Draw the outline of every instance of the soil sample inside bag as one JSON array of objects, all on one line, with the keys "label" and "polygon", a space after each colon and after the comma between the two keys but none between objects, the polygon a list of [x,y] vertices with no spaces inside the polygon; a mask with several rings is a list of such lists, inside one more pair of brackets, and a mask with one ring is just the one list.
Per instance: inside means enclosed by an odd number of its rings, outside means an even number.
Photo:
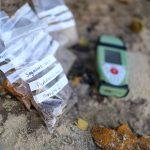
[{"label": "soil sample inside bag", "polygon": [[56,60],[56,58],[51,55],[49,55],[38,62],[25,71],[20,75],[23,80],[28,83],[33,96],[32,103],[34,106],[38,111],[42,117],[46,124],[50,133],[51,133],[56,125],[57,122],[62,114],[70,109],[77,101],[77,99],[72,89],[60,63]]},{"label": "soil sample inside bag", "polygon": [[[18,41],[17,41],[2,53],[0,55],[0,59],[1,63],[0,66],[0,70],[3,72],[2,77],[3,75],[2,82],[4,87],[12,94],[18,99],[22,102],[23,102],[27,109],[30,109],[31,105],[31,96],[28,84],[22,79],[20,77],[20,73],[24,71],[29,67],[36,62],[37,62],[42,59],[49,54],[49,55],[54,53],[58,48],[58,43],[53,40],[47,33],[42,30],[37,30],[39,31],[34,32],[31,34],[22,38]],[[31,44],[30,40],[31,41],[33,42]]]}]

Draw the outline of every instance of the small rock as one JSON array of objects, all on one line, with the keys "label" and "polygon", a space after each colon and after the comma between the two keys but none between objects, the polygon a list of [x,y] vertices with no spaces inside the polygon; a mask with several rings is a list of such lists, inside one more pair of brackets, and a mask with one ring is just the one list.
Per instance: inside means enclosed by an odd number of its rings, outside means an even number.
[{"label": "small rock", "polygon": [[57,131],[59,135],[69,135],[70,134],[69,130],[66,126],[62,125],[61,126],[57,128]]},{"label": "small rock", "polygon": [[80,84],[77,88],[77,92],[79,96],[86,96],[88,93],[89,89],[89,85],[87,84]]},{"label": "small rock", "polygon": [[2,134],[4,130],[4,128],[2,127],[0,127],[0,134]]},{"label": "small rock", "polygon": [[11,99],[13,97],[10,95],[6,95],[6,97],[5,95],[6,99]]}]

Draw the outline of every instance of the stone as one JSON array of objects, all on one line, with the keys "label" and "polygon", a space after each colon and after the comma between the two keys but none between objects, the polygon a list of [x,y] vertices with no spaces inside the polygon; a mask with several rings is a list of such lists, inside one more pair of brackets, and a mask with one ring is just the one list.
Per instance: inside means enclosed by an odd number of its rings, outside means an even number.
[{"label": "stone", "polygon": [[83,84],[79,84],[77,87],[77,92],[79,96],[86,96],[88,93],[90,86],[87,84],[81,83]]},{"label": "stone", "polygon": [[128,53],[129,61],[129,87],[130,91],[127,97],[122,99],[128,99],[126,100],[132,99],[134,101],[138,98],[140,98],[145,99],[150,101],[149,99],[150,95],[150,87],[149,89],[150,83],[150,73],[149,56],[146,55],[139,52],[130,52]]}]

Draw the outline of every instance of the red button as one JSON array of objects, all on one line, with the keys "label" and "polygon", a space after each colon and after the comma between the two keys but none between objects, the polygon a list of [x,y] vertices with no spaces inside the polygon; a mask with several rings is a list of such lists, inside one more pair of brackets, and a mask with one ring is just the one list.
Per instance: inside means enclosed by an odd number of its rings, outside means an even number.
[{"label": "red button", "polygon": [[111,70],[110,70],[112,74],[117,75],[118,74],[118,70],[115,68],[111,68]]}]

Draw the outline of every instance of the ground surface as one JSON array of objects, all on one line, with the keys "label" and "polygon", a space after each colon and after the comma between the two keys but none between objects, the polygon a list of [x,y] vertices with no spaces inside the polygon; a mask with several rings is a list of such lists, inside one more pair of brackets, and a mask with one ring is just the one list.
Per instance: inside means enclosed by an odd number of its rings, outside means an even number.
[{"label": "ground surface", "polygon": [[[80,46],[76,46],[72,49],[78,57],[78,59],[71,72],[69,77],[76,76],[82,76],[83,84],[78,86],[79,100],[78,104],[74,106],[70,112],[64,116],[52,137],[49,134],[42,121],[35,110],[27,111],[19,101],[9,95],[0,98],[0,142],[7,150],[57,150],[94,150],[98,149],[91,138],[90,129],[92,125],[97,124],[103,125],[107,127],[115,127],[121,123],[128,123],[135,133],[142,135],[150,135],[150,41],[150,1],[146,0],[131,0],[129,4],[127,5],[121,3],[116,0],[78,0],[74,1],[67,0],[68,4],[74,13],[77,21],[77,25],[80,37],[89,41],[84,48]],[[127,44],[129,51],[129,63],[130,73],[129,78],[130,94],[125,98],[122,99],[106,98],[99,97],[96,91],[96,86],[97,78],[93,64],[95,64],[95,55],[94,44],[98,35],[104,33],[120,36],[124,38]],[[139,34],[133,33],[128,27],[131,21],[134,16],[137,16],[141,18],[144,24],[144,30]],[[89,122],[90,127],[88,131],[81,131],[76,127],[75,122],[78,117],[82,117]],[[86,94],[84,90],[90,87]]]}]

